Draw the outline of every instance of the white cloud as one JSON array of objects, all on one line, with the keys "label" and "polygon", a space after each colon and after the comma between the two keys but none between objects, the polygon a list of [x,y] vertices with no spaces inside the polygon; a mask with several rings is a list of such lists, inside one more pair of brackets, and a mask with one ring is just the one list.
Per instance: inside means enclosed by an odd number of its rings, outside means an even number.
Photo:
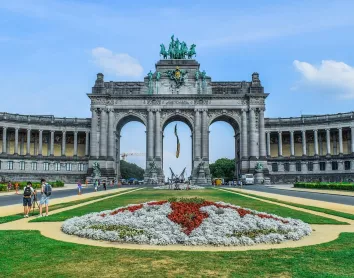
[{"label": "white cloud", "polygon": [[92,56],[96,65],[102,68],[106,73],[110,73],[120,77],[139,77],[143,74],[143,69],[138,60],[125,53],[114,53],[110,50],[103,47],[99,47],[92,49]]},{"label": "white cloud", "polygon": [[299,85],[308,85],[321,88],[322,89],[334,89],[341,97],[348,98],[354,98],[354,67],[348,65],[343,62],[339,62],[332,60],[323,60],[319,66],[313,65],[306,62],[302,62],[295,60],[293,64],[297,71],[299,71],[302,75],[303,79]]}]

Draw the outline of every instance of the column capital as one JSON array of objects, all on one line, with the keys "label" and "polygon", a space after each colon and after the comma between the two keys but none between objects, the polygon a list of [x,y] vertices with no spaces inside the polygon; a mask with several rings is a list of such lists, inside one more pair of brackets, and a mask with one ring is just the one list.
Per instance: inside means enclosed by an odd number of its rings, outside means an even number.
[{"label": "column capital", "polygon": [[43,129],[41,129],[37,130],[41,133],[43,132]]},{"label": "column capital", "polygon": [[197,112],[201,112],[203,110],[199,108],[195,108],[194,111]]},{"label": "column capital", "polygon": [[339,126],[338,131],[342,131],[342,127],[340,127]]},{"label": "column capital", "polygon": [[27,128],[27,131],[30,132],[31,130],[31,128]]},{"label": "column capital", "polygon": [[329,132],[330,130],[330,128],[325,128],[326,132]]},{"label": "column capital", "polygon": [[13,128],[16,130],[14,131],[19,131],[20,128],[18,127]]},{"label": "column capital", "polygon": [[278,131],[277,130],[278,134],[282,134],[283,131]]},{"label": "column capital", "polygon": [[241,109],[242,113],[245,113],[249,110],[247,108],[243,108]]},{"label": "column capital", "polygon": [[55,133],[55,131],[53,130],[49,131],[52,133]]},{"label": "column capital", "polygon": [[290,134],[294,134],[295,130],[290,130],[290,132],[289,130]]},{"label": "column capital", "polygon": [[313,129],[313,132],[318,132],[318,129]]},{"label": "column capital", "polygon": [[65,134],[66,134],[67,131],[66,130],[62,130],[62,133]]},{"label": "column capital", "polygon": [[250,107],[249,110],[250,113],[251,111],[256,112],[254,111],[258,108],[252,107]]},{"label": "column capital", "polygon": [[265,112],[266,111],[265,107],[260,107],[257,109],[261,112]]}]

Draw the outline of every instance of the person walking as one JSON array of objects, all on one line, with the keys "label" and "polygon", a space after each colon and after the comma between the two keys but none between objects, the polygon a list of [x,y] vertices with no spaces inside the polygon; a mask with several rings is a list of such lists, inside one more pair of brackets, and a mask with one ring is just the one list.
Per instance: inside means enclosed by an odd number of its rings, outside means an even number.
[{"label": "person walking", "polygon": [[77,184],[78,186],[78,195],[81,195],[82,191],[82,185],[80,181],[79,180]]},{"label": "person walking", "polygon": [[103,181],[103,187],[106,192],[107,187],[106,189],[106,181]]},{"label": "person walking", "polygon": [[110,187],[113,187],[114,185],[114,180],[111,180],[110,183]]},{"label": "person walking", "polygon": [[98,180],[94,181],[94,188],[95,192],[97,192],[98,186],[98,181],[96,181]]},{"label": "person walking", "polygon": [[7,187],[7,188],[9,192],[12,188],[12,184],[11,181],[9,181]]},{"label": "person walking", "polygon": [[52,188],[50,184],[47,183],[45,179],[41,179],[41,198],[39,206],[40,214],[39,212],[39,217],[43,217],[43,213],[42,215],[43,209],[43,205],[45,205],[46,211],[46,215],[44,216],[48,216],[49,208],[49,200],[52,192]]},{"label": "person walking", "polygon": [[85,183],[87,189],[88,186],[88,180],[86,178]]},{"label": "person walking", "polygon": [[23,197],[24,217],[27,218],[30,216],[28,215],[32,206],[32,196],[34,193],[34,191],[32,187],[32,183],[31,182],[27,182],[27,184],[24,188]]},{"label": "person walking", "polygon": [[19,185],[17,181],[15,184],[16,195],[17,194],[19,194],[18,189],[19,189]]}]

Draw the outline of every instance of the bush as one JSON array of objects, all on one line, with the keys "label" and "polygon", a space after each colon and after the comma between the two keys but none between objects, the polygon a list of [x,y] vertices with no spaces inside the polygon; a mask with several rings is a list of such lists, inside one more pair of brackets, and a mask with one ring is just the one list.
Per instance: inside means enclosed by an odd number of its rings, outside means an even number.
[{"label": "bush", "polygon": [[[60,187],[64,187],[64,182],[60,181],[48,181],[48,182],[53,188]],[[40,189],[41,187],[41,183],[39,182],[32,182],[32,187],[35,189]],[[27,181],[25,182],[17,182],[19,186],[20,191],[21,190],[27,185]],[[0,191],[7,191],[7,183],[3,183],[5,184],[0,184]],[[16,182],[11,182],[12,184],[12,191],[13,189],[14,191]]]},{"label": "bush", "polygon": [[354,191],[354,183],[344,182],[296,182],[294,185],[295,188],[300,188],[319,189],[338,190]]}]

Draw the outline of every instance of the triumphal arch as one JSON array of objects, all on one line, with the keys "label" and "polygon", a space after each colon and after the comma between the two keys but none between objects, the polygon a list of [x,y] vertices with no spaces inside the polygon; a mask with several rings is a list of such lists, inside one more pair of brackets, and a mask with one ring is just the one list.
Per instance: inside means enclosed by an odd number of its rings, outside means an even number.
[{"label": "triumphal arch", "polygon": [[[196,47],[193,43],[189,49],[185,42],[181,42],[172,36],[168,48],[161,44],[160,54],[163,58],[155,64],[155,70],[149,72],[142,82],[106,82],[102,73],[98,74],[91,94],[87,94],[91,100],[92,117],[91,122],[89,170],[94,162],[99,162],[103,176],[120,176],[120,131],[125,124],[131,121],[138,121],[146,126],[146,159],[145,182],[164,182],[163,165],[163,130],[171,121],[181,121],[187,124],[191,130],[192,136],[192,164],[191,179],[196,184],[210,184],[211,180],[209,165],[209,126],[216,121],[226,121],[235,129],[235,176],[245,173],[253,173],[259,170],[259,165],[263,165],[262,174],[267,174],[266,148],[264,122],[265,99],[267,96],[261,84],[258,73],[253,73],[250,81],[227,81],[217,82],[212,79],[194,58],[196,51]],[[220,143],[224,134],[220,134]]]}]

